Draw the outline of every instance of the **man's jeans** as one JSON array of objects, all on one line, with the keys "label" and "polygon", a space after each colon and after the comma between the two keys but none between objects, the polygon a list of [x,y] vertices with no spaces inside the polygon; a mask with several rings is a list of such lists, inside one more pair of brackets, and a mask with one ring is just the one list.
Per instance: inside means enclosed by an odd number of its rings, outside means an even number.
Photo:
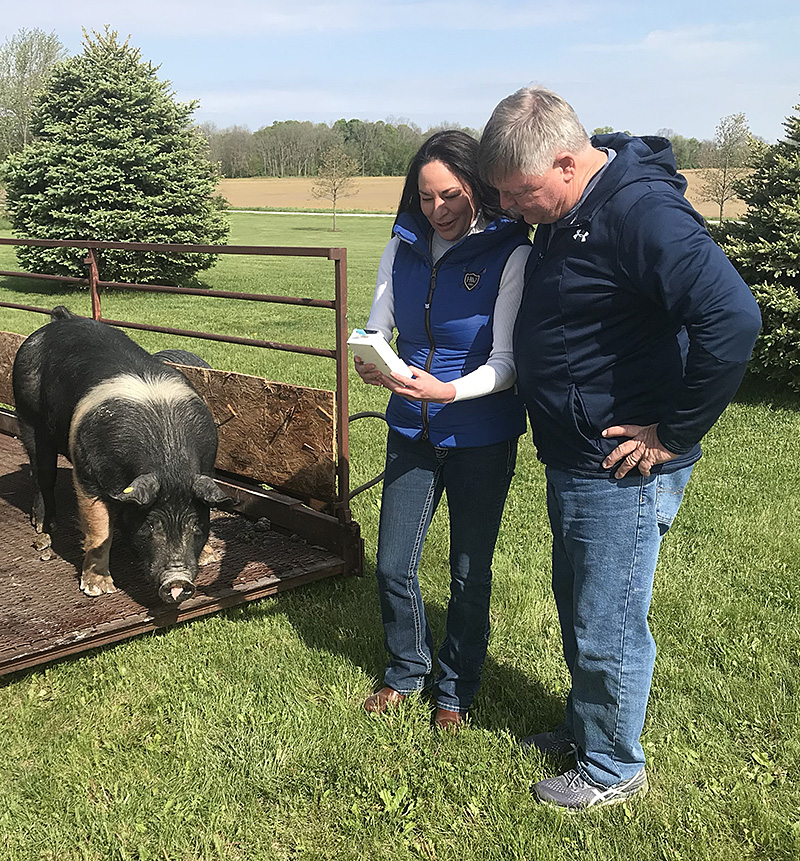
[{"label": "man's jeans", "polygon": [[422,689],[432,671],[433,640],[426,618],[417,574],[423,542],[443,491],[447,494],[450,524],[451,590],[447,613],[446,636],[437,654],[440,671],[433,689],[438,707],[464,713],[469,708],[478,690],[489,637],[489,606],[491,587],[491,564],[503,509],[516,462],[517,439],[475,448],[438,448],[424,440],[412,441],[390,429],[388,439],[377,558],[377,576],[386,647],[391,657],[383,682],[404,695]]},{"label": "man's jeans", "polygon": [[647,621],[660,542],[677,513],[692,466],[667,474],[644,477],[636,473],[619,480],[612,478],[585,478],[548,467],[546,471],[548,511],[553,535],[553,589],[561,624],[564,656],[573,681],[565,719],[578,745],[577,766],[584,778],[605,787],[630,778],[644,766],[644,755],[639,739],[642,732],[655,659],[655,645]]}]

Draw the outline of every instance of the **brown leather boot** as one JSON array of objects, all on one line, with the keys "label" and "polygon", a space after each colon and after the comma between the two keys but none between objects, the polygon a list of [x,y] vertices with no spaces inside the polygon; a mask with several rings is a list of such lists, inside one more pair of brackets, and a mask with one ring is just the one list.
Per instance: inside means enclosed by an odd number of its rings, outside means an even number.
[{"label": "brown leather boot", "polygon": [[364,709],[369,712],[376,713],[383,713],[389,708],[400,704],[407,696],[400,693],[390,687],[386,686],[381,689],[367,698],[364,703]]},{"label": "brown leather boot", "polygon": [[441,708],[437,708],[434,721],[434,725],[437,730],[442,730],[457,731],[464,723],[464,715],[456,711]]}]

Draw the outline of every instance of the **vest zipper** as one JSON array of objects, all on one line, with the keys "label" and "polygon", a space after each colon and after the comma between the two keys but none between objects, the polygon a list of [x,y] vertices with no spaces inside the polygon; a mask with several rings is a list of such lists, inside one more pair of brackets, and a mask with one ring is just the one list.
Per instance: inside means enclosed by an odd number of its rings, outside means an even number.
[{"label": "vest zipper", "polygon": [[[425,304],[425,326],[430,348],[428,357],[425,364],[424,370],[430,374],[434,356],[435,344],[431,327],[431,306],[433,295],[435,289],[438,270],[445,259],[467,237],[465,236],[455,245],[447,249],[434,264],[432,257],[432,250],[430,240],[428,251],[431,261],[431,276],[429,290]],[[421,416],[423,428],[421,439],[427,440],[429,436],[428,401],[423,401],[421,405]]]},{"label": "vest zipper", "polygon": [[[435,346],[431,325],[431,305],[433,296],[435,289],[438,270],[442,257],[437,263],[432,265],[429,289],[425,304],[425,327],[430,347],[424,370],[429,373],[431,369],[433,361]],[[421,405],[421,415],[423,427],[422,439],[427,440],[429,436],[428,401],[423,401]]]}]

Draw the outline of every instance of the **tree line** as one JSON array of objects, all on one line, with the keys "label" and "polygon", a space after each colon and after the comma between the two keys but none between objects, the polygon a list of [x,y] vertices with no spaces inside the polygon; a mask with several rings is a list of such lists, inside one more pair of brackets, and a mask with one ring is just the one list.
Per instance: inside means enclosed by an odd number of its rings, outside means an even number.
[{"label": "tree line", "polygon": [[[362,176],[403,176],[414,153],[430,135],[445,128],[459,128],[479,140],[481,130],[455,124],[441,124],[424,130],[410,121],[366,121],[359,119],[340,119],[331,124],[294,120],[276,121],[253,132],[240,124],[222,129],[211,123],[200,124],[199,129],[208,142],[210,158],[225,178],[239,178],[259,176],[282,177],[289,176],[316,177],[323,162],[325,153],[330,150],[344,151],[357,165],[355,173]],[[716,169],[723,165],[728,169],[746,164],[746,148],[750,135],[745,115],[741,113],[722,118],[713,139],[705,140],[681,135],[668,128],[659,128],[655,134],[670,140],[678,169]],[[609,126],[594,128],[592,134],[609,133],[616,130]],[[717,194],[710,200],[717,202]]]},{"label": "tree line", "polygon": [[[365,121],[358,119],[340,119],[331,124],[295,120],[277,121],[251,132],[248,128],[238,125],[221,129],[209,122],[198,126],[208,143],[210,158],[219,168],[221,174],[228,178],[262,176],[316,176],[327,150],[343,150],[357,165],[356,174],[363,176],[399,176],[405,174],[410,160],[428,136],[446,126],[442,125],[424,130],[410,121]],[[477,138],[480,132],[466,127],[448,124],[447,128],[461,128]]]},{"label": "tree line", "polygon": [[[414,123],[407,121],[383,121],[371,122],[358,119],[340,119],[331,124],[292,120],[276,121],[253,132],[241,125],[221,128],[210,122],[198,126],[209,145],[209,156],[225,178],[264,176],[316,176],[325,152],[332,148],[343,149],[358,165],[357,174],[364,176],[400,176],[405,174],[410,160],[427,137],[443,128],[458,128],[479,139],[481,130],[454,124],[441,124],[424,130]],[[714,140],[700,140],[695,137],[685,137],[668,128],[661,128],[655,134],[670,139],[678,168],[682,170],[707,167],[712,160],[716,144]],[[611,126],[597,127],[591,133],[598,134],[614,131]]]}]

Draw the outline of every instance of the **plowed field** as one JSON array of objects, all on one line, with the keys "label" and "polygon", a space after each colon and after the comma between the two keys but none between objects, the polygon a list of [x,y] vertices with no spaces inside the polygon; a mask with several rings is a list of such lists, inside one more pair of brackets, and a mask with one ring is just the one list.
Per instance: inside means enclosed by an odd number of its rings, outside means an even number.
[{"label": "plowed field", "polygon": [[[259,177],[242,179],[224,179],[217,189],[229,202],[232,208],[244,208],[301,209],[313,211],[327,211],[331,209],[330,201],[315,198],[311,191],[314,180],[310,178],[272,178]],[[403,177],[365,177],[354,179],[355,193],[340,199],[337,211],[394,212],[402,189]],[[687,197],[695,208],[705,217],[716,217],[718,212],[717,206],[699,199],[702,186],[701,171],[697,170],[682,171],[689,184]],[[744,205],[739,199],[728,202],[725,207],[725,218],[739,217],[744,212]]]}]

